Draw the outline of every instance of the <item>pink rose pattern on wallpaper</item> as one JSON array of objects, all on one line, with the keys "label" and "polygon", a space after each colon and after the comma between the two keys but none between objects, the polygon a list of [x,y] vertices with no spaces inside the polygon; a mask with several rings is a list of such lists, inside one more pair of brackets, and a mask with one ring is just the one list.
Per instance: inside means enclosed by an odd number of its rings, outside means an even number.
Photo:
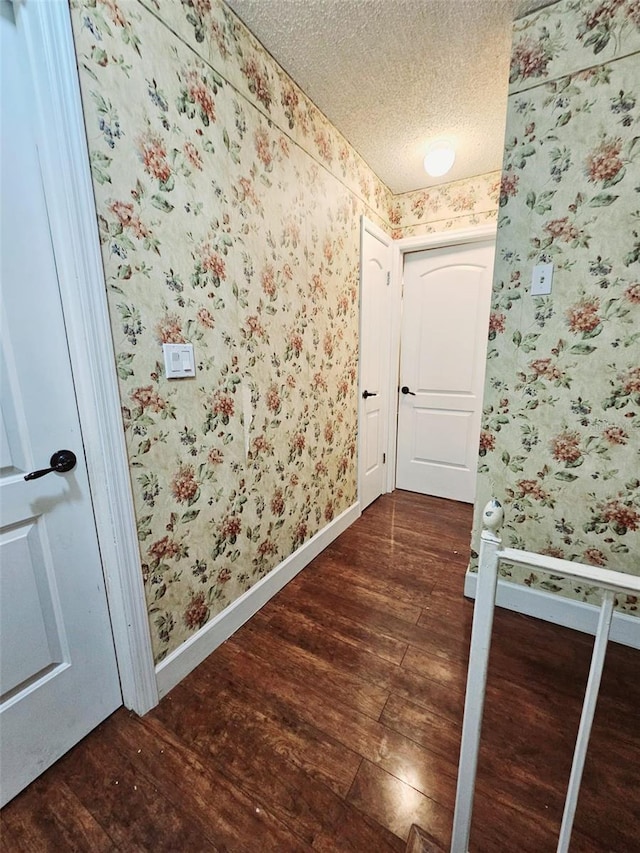
[{"label": "pink rose pattern on wallpaper", "polygon": [[[360,213],[387,228],[391,194],[225,6],[216,1],[73,0],[72,13],[128,447],[154,653],[161,660],[356,500],[356,478],[358,286]],[[198,368],[195,380],[167,382],[161,363],[162,342],[193,342]],[[460,185],[450,195],[461,213],[472,214],[475,189]],[[433,215],[423,198],[424,216]]]},{"label": "pink rose pattern on wallpaper", "polygon": [[[155,657],[160,660],[356,500],[357,365],[359,213],[376,214],[250,104],[207,61],[197,57],[141,4],[90,1],[74,7],[74,20],[131,471]],[[265,109],[276,99],[276,86],[264,62],[238,58],[242,32],[222,23],[211,31],[226,55],[241,63],[250,91]],[[198,368],[195,380],[167,382],[161,363],[161,343],[193,342]],[[305,105],[310,137],[319,141],[318,161],[340,148],[317,116]],[[354,185],[380,195],[384,212],[387,190],[360,165]],[[304,97],[294,101],[289,87],[286,103],[295,125]],[[348,155],[350,170],[358,164],[357,155]]]},{"label": "pink rose pattern on wallpaper", "polygon": [[500,171],[472,178],[449,183],[426,189],[403,194],[393,197],[388,210],[388,219],[393,228],[392,234],[395,239],[455,229],[467,228],[496,220],[501,181]]},{"label": "pink rose pattern on wallpaper", "polygon": [[549,7],[515,22],[509,80],[511,92],[524,90],[547,80],[556,80],[566,74],[573,73],[640,50],[640,7],[637,0],[561,0],[556,6]]},{"label": "pink rose pattern on wallpaper", "polygon": [[[475,528],[484,502],[494,493],[504,502],[507,521],[503,536],[509,545],[639,574],[640,542],[640,198],[637,191],[640,171],[640,54],[635,53],[594,68],[593,57],[602,49],[605,30],[620,47],[624,33],[640,26],[630,13],[638,7],[626,2],[576,3],[564,1],[556,9],[518,23],[526,34],[514,46],[515,79],[541,77],[551,59],[563,65],[556,51],[569,42],[573,26],[580,49],[591,57],[575,64],[591,68],[510,95],[489,343]],[[584,600],[599,600],[595,590],[557,578],[541,581],[536,574],[514,569],[505,572],[514,580]],[[553,293],[549,298],[528,295],[532,266],[539,261],[555,263]],[[534,32],[542,25],[557,35],[552,54],[527,55],[523,45],[528,45],[527,23]],[[638,613],[636,597],[620,597],[619,609]]]}]

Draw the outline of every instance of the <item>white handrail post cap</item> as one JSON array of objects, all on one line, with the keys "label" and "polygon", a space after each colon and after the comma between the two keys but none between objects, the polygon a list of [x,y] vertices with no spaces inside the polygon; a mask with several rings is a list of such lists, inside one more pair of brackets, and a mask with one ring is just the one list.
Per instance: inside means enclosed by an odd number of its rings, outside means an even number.
[{"label": "white handrail post cap", "polygon": [[483,527],[488,530],[494,533],[499,529],[502,524],[504,517],[504,511],[502,505],[494,498],[487,503],[482,514]]}]

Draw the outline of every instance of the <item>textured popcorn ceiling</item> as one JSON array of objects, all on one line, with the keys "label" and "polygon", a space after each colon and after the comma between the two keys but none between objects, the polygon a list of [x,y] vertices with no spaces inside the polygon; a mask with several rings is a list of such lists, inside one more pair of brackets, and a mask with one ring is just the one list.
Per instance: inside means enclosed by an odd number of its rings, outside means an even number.
[{"label": "textured popcorn ceiling", "polygon": [[[346,0],[226,0],[230,6],[281,65],[351,143],[367,163],[395,194],[489,172],[501,168],[505,119],[512,19],[554,1],[551,0]],[[441,179],[432,179],[423,172],[422,162],[428,141],[444,135],[454,141],[458,154],[453,169]]]}]

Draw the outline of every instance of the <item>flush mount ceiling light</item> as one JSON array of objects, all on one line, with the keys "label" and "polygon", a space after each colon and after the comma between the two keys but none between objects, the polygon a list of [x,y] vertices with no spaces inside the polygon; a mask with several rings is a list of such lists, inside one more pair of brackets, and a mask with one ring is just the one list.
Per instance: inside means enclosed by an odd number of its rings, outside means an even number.
[{"label": "flush mount ceiling light", "polygon": [[440,177],[446,174],[451,168],[455,160],[455,150],[453,145],[450,141],[444,140],[440,140],[429,145],[424,161],[424,168],[427,174],[433,177]]}]

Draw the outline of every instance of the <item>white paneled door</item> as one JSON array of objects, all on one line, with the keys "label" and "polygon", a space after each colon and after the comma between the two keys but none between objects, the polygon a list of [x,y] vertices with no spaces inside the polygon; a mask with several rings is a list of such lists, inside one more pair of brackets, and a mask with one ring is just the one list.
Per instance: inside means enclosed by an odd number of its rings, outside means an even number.
[{"label": "white paneled door", "polygon": [[389,397],[390,321],[390,283],[392,247],[390,238],[364,220],[362,230],[360,317],[360,386],[359,445],[359,501],[363,510],[386,490],[385,475],[385,454],[387,438]]},{"label": "white paneled door", "polygon": [[474,501],[481,416],[494,252],[494,241],[475,243],[413,253],[405,255],[399,392],[396,484],[398,488],[468,502]]},{"label": "white paneled door", "polygon": [[[0,795],[3,805],[121,704],[121,695],[68,352],[36,145],[30,123],[34,104],[21,42],[12,17],[11,4],[0,5],[2,134],[1,139],[1,327],[0,368]],[[74,452],[78,462],[67,472],[54,471],[26,481],[25,474],[50,467],[52,454],[63,449]]]}]

